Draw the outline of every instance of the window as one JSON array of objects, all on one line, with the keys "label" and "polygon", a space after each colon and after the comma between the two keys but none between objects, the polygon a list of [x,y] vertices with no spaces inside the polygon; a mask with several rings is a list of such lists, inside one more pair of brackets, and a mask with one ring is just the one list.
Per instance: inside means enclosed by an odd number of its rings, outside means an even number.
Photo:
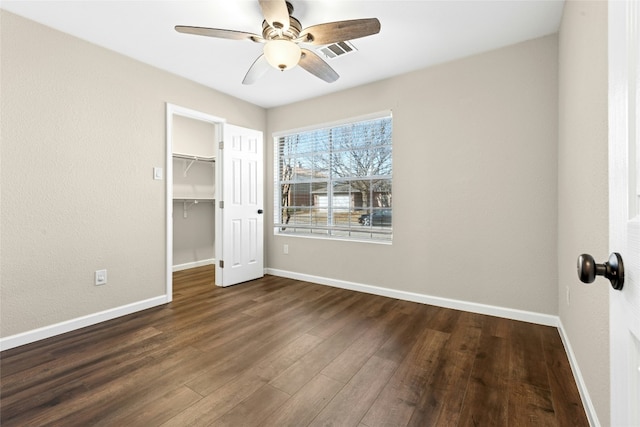
[{"label": "window", "polygon": [[332,126],[276,134],[274,139],[275,203],[274,227],[277,234],[384,241],[390,242],[392,238],[392,120],[391,113]]}]

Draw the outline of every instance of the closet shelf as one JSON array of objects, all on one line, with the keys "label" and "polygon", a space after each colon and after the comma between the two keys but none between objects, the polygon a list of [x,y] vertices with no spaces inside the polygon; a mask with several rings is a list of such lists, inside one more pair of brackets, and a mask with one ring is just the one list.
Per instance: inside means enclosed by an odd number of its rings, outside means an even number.
[{"label": "closet shelf", "polygon": [[216,199],[212,198],[174,198],[173,201],[183,203],[183,217],[185,218],[189,217],[187,213],[189,208],[200,203],[214,203]]},{"label": "closet shelf", "polygon": [[189,170],[195,162],[201,162],[215,164],[215,156],[207,157],[191,155],[180,153],[175,153],[171,153],[173,158],[186,160],[190,162],[185,164],[183,175],[186,177]]},{"label": "closet shelf", "polygon": [[215,198],[213,196],[211,197],[185,197],[179,196],[181,197],[175,197],[173,198],[173,202],[177,202],[181,203],[184,202],[205,203],[211,203],[215,202]]},{"label": "closet shelf", "polygon": [[197,161],[206,162],[211,162],[211,163],[215,162],[215,156],[208,157],[204,156],[199,156],[174,152],[172,155],[175,158]]}]

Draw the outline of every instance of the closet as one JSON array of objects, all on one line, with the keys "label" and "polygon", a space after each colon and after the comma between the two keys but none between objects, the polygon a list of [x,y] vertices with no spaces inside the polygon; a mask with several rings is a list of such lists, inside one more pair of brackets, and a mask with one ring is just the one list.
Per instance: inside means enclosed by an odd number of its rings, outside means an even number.
[{"label": "closet", "polygon": [[214,243],[215,239],[215,155],[217,151],[216,143],[219,130],[217,124],[174,114],[172,130],[173,192],[173,271],[183,270],[189,268],[215,263]]}]

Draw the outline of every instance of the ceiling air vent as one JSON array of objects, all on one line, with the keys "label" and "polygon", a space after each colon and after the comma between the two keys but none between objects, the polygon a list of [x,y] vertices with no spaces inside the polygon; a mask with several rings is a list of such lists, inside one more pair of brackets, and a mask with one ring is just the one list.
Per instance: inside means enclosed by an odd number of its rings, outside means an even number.
[{"label": "ceiling air vent", "polygon": [[319,49],[327,58],[331,59],[351,53],[358,50],[350,42],[346,41],[343,41],[329,45],[328,45]]}]

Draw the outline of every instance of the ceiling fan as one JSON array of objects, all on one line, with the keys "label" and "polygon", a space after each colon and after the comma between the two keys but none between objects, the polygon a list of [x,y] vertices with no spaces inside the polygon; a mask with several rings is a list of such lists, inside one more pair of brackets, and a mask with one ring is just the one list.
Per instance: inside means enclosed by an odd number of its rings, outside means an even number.
[{"label": "ceiling fan", "polygon": [[303,29],[301,24],[293,15],[293,6],[285,0],[258,0],[264,17],[262,25],[262,36],[240,31],[212,28],[176,25],[175,30],[181,33],[235,40],[245,40],[264,44],[263,52],[250,67],[242,83],[251,84],[257,81],[271,67],[284,71],[299,65],[308,72],[329,83],[336,81],[340,76],[323,59],[311,50],[299,45],[326,45],[355,39],[379,33],[381,27],[378,18],[357,19],[326,23],[311,26]]}]

